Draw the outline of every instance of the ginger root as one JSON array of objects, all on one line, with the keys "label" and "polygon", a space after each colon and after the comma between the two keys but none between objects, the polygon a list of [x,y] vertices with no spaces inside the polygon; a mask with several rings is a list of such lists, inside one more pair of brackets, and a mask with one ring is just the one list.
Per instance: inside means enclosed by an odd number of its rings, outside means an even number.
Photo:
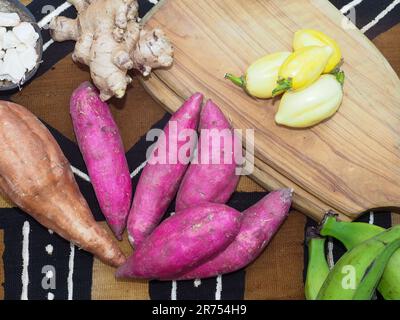
[{"label": "ginger root", "polygon": [[75,61],[89,66],[93,82],[100,91],[100,97],[104,102],[114,96],[120,99],[124,96],[128,85],[132,80],[128,74],[128,70],[135,69],[139,70],[144,76],[148,76],[153,68],[168,67],[173,63],[173,49],[168,39],[161,29],[147,30],[142,28],[138,21],[138,0],[68,0],[78,10],[78,16],[75,20],[60,16],[53,19],[50,25],[51,36],[56,41],[76,40],[75,50],[72,57]]}]

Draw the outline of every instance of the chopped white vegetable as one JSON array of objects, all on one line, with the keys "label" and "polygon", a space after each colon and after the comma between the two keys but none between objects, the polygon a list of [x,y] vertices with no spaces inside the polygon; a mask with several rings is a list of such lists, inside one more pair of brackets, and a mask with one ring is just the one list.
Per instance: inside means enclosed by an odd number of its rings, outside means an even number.
[{"label": "chopped white vegetable", "polygon": [[11,48],[15,48],[21,43],[20,41],[15,35],[12,31],[7,31],[4,35],[3,37],[2,48],[6,50]]},{"label": "chopped white vegetable", "polygon": [[7,31],[8,30],[4,27],[0,27],[0,49],[4,48],[3,47],[3,38]]},{"label": "chopped white vegetable", "polygon": [[17,26],[20,22],[20,18],[18,14],[16,13],[10,13],[0,12],[0,26],[3,27],[12,27]]},{"label": "chopped white vegetable", "polygon": [[17,26],[13,28],[13,32],[20,42],[32,47],[35,47],[36,43],[39,38],[38,34],[30,23],[26,22],[22,22]]},{"label": "chopped white vegetable", "polygon": [[[24,79],[27,71],[34,69],[38,62],[38,55],[35,48],[39,35],[31,24],[27,22],[22,22],[21,24],[18,14],[14,13],[9,14],[0,12],[0,80],[7,80],[16,84],[21,83]],[[10,27],[13,27],[11,31]]]},{"label": "chopped white vegetable", "polygon": [[16,49],[18,53],[25,52],[23,51],[27,50],[28,46],[26,44],[22,43],[21,43],[17,45]]},{"label": "chopped white vegetable", "polygon": [[8,81],[12,82],[14,80],[8,75],[6,75],[0,74],[0,79],[1,81],[5,80],[3,81]]},{"label": "chopped white vegetable", "polygon": [[[27,46],[26,46],[24,51],[22,51],[18,52],[19,60],[28,71],[31,71],[36,65],[38,60],[38,56],[36,51],[35,48]],[[18,51],[18,47],[17,50]]]},{"label": "chopped white vegetable", "polygon": [[17,51],[13,48],[14,49],[8,49],[5,54],[4,58],[4,62],[1,67],[0,72],[0,79],[8,79],[14,83],[20,83],[23,78],[24,78],[26,71],[25,67],[24,66],[21,62],[18,55]]}]

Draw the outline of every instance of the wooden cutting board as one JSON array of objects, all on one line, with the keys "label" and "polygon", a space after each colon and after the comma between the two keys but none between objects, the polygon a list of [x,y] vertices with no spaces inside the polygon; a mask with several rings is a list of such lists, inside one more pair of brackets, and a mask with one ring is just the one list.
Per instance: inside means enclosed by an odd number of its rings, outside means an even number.
[{"label": "wooden cutting board", "polygon": [[[171,69],[158,71],[143,83],[149,92],[173,112],[178,106],[176,98],[185,99],[196,91],[202,92],[217,103],[229,118],[236,129],[255,129],[255,178],[268,188],[285,185],[294,187],[297,196],[295,200],[297,206],[305,208],[306,213],[317,219],[323,215],[325,209],[331,208],[353,218],[368,210],[378,208],[390,208],[397,211],[400,206],[400,80],[383,56],[363,34],[351,26],[335,7],[325,0],[166,0],[160,2],[146,19],[149,25],[162,27],[175,45],[175,63]],[[223,78],[225,72],[240,73],[254,60],[268,53],[284,50],[290,50],[294,32],[302,28],[314,28],[325,32],[335,38],[341,46],[345,60],[343,68],[347,75],[344,102],[339,112],[331,119],[313,128],[305,130],[295,130],[278,126],[273,122],[279,101],[258,101],[250,98]]]}]

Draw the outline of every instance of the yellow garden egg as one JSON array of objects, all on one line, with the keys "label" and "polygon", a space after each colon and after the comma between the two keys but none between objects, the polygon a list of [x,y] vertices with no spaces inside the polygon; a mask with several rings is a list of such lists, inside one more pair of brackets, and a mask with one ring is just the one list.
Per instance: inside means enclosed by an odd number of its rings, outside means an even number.
[{"label": "yellow garden egg", "polygon": [[275,117],[276,123],[282,125],[295,128],[305,128],[313,126],[329,118],[337,112],[343,100],[343,89],[341,84],[334,75],[322,75],[320,79],[306,89],[295,91],[289,91],[284,94],[280,103],[279,109]]},{"label": "yellow garden egg", "polygon": [[324,70],[324,73],[331,73],[336,68],[340,65],[342,58],[342,53],[340,47],[336,41],[322,32],[317,30],[308,29],[304,29],[296,32],[294,37],[293,46],[294,50],[296,51],[309,46],[328,46],[334,51],[328,62]]}]

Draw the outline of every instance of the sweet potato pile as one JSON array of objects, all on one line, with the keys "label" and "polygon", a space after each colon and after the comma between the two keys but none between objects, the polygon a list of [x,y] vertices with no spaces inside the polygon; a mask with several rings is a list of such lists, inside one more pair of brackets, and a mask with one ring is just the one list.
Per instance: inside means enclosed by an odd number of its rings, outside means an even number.
[{"label": "sweet potato pile", "polygon": [[[134,251],[131,257],[127,260],[110,234],[96,223],[88,206],[79,189],[67,159],[48,130],[33,114],[24,107],[0,100],[0,188],[13,202],[43,225],[96,256],[105,263],[118,268],[116,277],[130,277],[160,280],[206,278],[243,268],[260,254],[287,216],[291,204],[292,190],[282,190],[271,193],[255,205],[241,213],[225,205],[239,182],[238,170],[242,159],[242,149],[229,122],[215,103],[208,101],[202,109],[203,95],[198,92],[189,98],[173,116],[162,132],[149,157],[133,196],[130,174],[119,130],[105,101],[113,97],[122,98],[131,79],[127,71],[137,69],[146,77],[153,68],[167,67],[172,64],[173,47],[161,29],[147,30],[140,25],[138,17],[138,2],[134,0],[68,0],[79,12],[76,20],[58,16],[50,23],[51,35],[55,41],[76,40],[73,60],[89,66],[95,87],[86,81],[75,90],[70,100],[70,112],[75,134],[87,168],[98,202],[111,230],[119,241],[126,228]],[[174,197],[176,201],[175,215],[161,222]]]},{"label": "sweet potato pile", "polygon": [[[79,146],[84,158],[98,201],[110,227],[119,240],[126,226],[135,251],[127,261],[111,236],[95,222],[88,206],[79,190],[67,160],[47,128],[31,113],[21,106],[7,102],[0,102],[0,188],[16,204],[46,227],[53,230],[63,237],[95,255],[107,264],[119,267],[115,276],[165,280],[205,278],[235,271],[251,263],[262,251],[285,219],[290,209],[292,190],[282,190],[270,193],[255,205],[241,213],[225,205],[234,191],[239,179],[237,171],[242,150],[237,146],[234,132],[218,106],[209,100],[202,109],[203,94],[198,93],[189,98],[173,116],[158,139],[140,178],[131,204],[132,186],[121,137],[107,104],[100,99],[100,93],[87,81],[77,88],[71,98],[70,109],[73,125]],[[176,213],[160,223],[170,204],[177,195]],[[197,129],[201,136],[197,140]]]},{"label": "sweet potato pile", "polygon": [[[133,204],[128,220],[128,231],[131,242],[135,249],[133,255],[116,272],[117,277],[169,280],[206,278],[235,271],[246,266],[258,257],[285,219],[291,206],[292,190],[287,189],[274,192],[268,195],[252,207],[241,213],[225,205],[236,188],[239,178],[237,171],[242,149],[237,147],[235,136],[229,123],[219,108],[211,101],[207,101],[200,114],[202,95],[197,93],[187,100],[173,116],[164,130],[164,139],[159,139],[152,155],[140,178],[134,197]],[[181,140],[176,149],[167,144],[172,133],[177,137],[184,136],[184,130],[196,128],[199,121],[200,136],[197,146],[197,152],[193,152],[191,163],[186,170],[186,164],[173,161],[179,154],[179,149],[186,145]],[[171,217],[158,224],[176,195],[176,213]],[[162,151],[166,152],[165,157],[166,163],[153,163],[155,155],[159,156]],[[194,145],[189,137],[187,151],[192,152]],[[176,131],[171,130],[171,124],[175,124]],[[231,146],[226,151],[225,146]]]}]

